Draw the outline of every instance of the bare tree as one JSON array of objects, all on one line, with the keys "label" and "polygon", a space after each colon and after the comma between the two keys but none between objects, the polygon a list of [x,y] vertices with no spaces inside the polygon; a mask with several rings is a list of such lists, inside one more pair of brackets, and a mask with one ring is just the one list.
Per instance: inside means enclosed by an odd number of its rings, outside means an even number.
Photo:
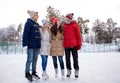
[{"label": "bare tree", "polygon": [[18,42],[22,43],[21,42],[22,32],[22,24],[21,22],[18,26],[17,30],[18,34]]},{"label": "bare tree", "polygon": [[0,39],[0,41],[5,41],[5,42],[9,41],[13,42],[16,41],[16,37],[18,37],[18,32],[16,31],[14,26],[12,25],[8,26],[10,27],[5,28],[1,28],[0,31],[0,36],[1,34]]}]

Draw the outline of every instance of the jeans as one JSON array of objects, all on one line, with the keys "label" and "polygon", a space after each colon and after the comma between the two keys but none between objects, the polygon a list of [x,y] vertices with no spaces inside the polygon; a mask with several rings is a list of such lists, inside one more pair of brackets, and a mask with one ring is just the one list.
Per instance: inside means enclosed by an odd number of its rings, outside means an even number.
[{"label": "jeans", "polygon": [[75,70],[79,70],[78,60],[78,56],[77,47],[72,47],[74,48],[65,48],[65,52],[66,60],[66,66],[68,70],[69,70],[73,69],[71,67],[71,63],[70,58],[71,58],[70,54],[72,51],[73,61],[73,65]]},{"label": "jeans", "polygon": [[25,73],[30,72],[30,67],[32,63],[32,71],[36,71],[36,67],[38,58],[38,56],[40,49],[39,48],[37,49],[29,49],[28,47],[27,52],[27,58],[25,72],[27,72]]},{"label": "jeans", "polygon": [[45,71],[46,71],[47,62],[48,56],[49,55],[41,55],[42,61],[42,70]]},{"label": "jeans", "polygon": [[[65,69],[64,68],[63,56],[58,56],[58,58],[60,65],[61,69]],[[55,69],[58,68],[57,60],[57,56],[52,56],[54,67]]]}]

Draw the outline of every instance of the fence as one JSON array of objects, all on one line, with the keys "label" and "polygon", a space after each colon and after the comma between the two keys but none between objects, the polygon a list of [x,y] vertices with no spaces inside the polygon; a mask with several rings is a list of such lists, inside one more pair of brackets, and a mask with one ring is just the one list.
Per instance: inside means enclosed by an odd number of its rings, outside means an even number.
[{"label": "fence", "polygon": [[26,49],[22,47],[21,43],[15,42],[0,42],[0,54],[22,54],[26,53]]},{"label": "fence", "polygon": [[[81,50],[78,51],[80,52],[120,52],[120,44],[95,44],[83,43],[82,48],[81,46]],[[26,48],[23,48],[21,44],[22,43],[12,42],[0,42],[0,54],[22,54],[26,53]]]},{"label": "fence", "polygon": [[82,47],[80,51],[81,52],[120,52],[120,44],[111,44],[113,43],[107,44],[93,44],[83,43]]}]

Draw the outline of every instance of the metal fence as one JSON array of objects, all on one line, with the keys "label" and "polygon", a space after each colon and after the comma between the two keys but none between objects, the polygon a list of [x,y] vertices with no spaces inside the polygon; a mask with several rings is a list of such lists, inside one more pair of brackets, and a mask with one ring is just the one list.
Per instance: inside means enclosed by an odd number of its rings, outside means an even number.
[{"label": "metal fence", "polygon": [[0,42],[0,54],[22,54],[26,53],[26,49],[23,48],[21,44],[22,43],[14,42]]},{"label": "metal fence", "polygon": [[120,52],[120,44],[111,44],[113,43],[107,44],[90,44],[84,43],[82,46],[81,50],[79,51],[82,52]]},{"label": "metal fence", "polygon": [[[95,44],[83,43],[83,44],[81,48],[82,49],[78,51],[80,52],[120,52],[120,44]],[[22,43],[12,42],[0,42],[0,55],[5,54],[25,54],[26,52],[26,48],[23,48],[21,44]]]}]

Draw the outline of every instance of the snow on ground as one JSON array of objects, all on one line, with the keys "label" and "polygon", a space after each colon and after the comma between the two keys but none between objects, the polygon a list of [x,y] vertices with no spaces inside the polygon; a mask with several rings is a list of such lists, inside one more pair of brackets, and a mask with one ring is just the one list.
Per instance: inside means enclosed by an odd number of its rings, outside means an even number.
[{"label": "snow on ground", "polygon": [[[43,80],[41,74],[42,74],[41,65],[41,57],[39,56],[37,68],[38,75],[42,78],[40,80],[32,82],[33,83],[120,83],[120,53],[116,52],[109,52],[107,53],[79,53],[79,63],[80,69],[79,78],[77,79],[74,78],[74,70],[72,70],[72,74],[71,78],[65,78],[63,81],[60,77],[61,75],[60,72],[60,66],[59,69],[59,76],[58,78],[55,78],[54,75],[54,70],[52,60],[53,59],[49,56],[48,60],[47,73],[49,74],[50,78],[47,80]],[[26,58],[26,54],[20,54],[12,55],[8,54],[10,55],[0,55],[0,83],[30,83],[25,79],[24,74],[25,64]]]}]

